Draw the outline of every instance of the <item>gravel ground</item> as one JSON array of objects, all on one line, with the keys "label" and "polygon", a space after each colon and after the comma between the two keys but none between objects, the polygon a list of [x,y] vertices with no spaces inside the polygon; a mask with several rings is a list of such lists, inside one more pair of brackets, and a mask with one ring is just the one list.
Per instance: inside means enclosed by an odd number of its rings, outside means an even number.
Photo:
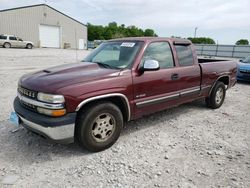
[{"label": "gravel ground", "polygon": [[[7,120],[12,109],[12,101],[16,94],[16,88],[18,79],[22,74],[58,64],[76,62],[76,52],[72,50],[38,49],[29,50],[23,49],[0,49],[0,105],[1,109],[0,120],[0,187],[110,187],[250,187],[250,88],[250,84],[240,83],[228,91],[225,103],[220,109],[214,110],[207,109],[203,101],[197,101],[145,117],[141,119],[127,123],[118,142],[111,148],[105,151],[97,153],[90,153],[80,148],[76,145],[61,145],[52,143],[23,129],[13,132],[16,128]],[[78,60],[82,58],[89,52],[85,51],[77,51]]]}]

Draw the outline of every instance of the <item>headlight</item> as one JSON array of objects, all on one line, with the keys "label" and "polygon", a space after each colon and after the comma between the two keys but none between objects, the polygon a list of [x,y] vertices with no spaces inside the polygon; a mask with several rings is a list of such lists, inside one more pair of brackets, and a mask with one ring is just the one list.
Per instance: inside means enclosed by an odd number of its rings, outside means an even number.
[{"label": "headlight", "polygon": [[62,116],[66,114],[66,110],[65,109],[53,110],[43,108],[37,107],[37,111],[42,114],[44,114],[49,116],[58,117]]},{"label": "headlight", "polygon": [[51,103],[64,103],[65,101],[64,96],[60,95],[56,95],[41,93],[39,92],[37,97],[39,101],[41,101]]}]

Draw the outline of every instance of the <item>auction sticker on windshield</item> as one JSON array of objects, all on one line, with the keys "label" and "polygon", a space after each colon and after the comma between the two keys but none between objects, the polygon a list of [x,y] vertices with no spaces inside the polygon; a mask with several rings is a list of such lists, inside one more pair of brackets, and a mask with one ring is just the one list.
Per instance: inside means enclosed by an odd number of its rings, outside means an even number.
[{"label": "auction sticker on windshield", "polygon": [[123,42],[121,45],[121,47],[134,47],[135,43]]}]

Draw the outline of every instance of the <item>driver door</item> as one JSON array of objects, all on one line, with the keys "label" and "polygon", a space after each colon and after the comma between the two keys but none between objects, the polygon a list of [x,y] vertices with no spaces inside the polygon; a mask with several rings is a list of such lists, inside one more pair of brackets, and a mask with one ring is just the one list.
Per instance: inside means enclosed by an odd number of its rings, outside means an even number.
[{"label": "driver door", "polygon": [[172,50],[168,42],[164,41],[165,42],[154,42],[150,43],[145,51],[142,59],[141,66],[143,66],[144,62],[148,59],[159,61],[160,69],[156,71],[144,71],[144,73],[140,75],[133,75],[134,88],[135,110],[136,115],[140,116],[164,109],[169,106],[173,105],[178,100],[179,96],[179,79],[175,77],[178,73],[178,69],[176,69],[173,56],[172,54]]}]

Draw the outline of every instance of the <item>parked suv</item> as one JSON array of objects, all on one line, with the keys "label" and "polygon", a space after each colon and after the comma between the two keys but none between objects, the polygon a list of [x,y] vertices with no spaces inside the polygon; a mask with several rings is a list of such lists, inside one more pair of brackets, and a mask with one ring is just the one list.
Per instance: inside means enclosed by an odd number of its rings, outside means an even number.
[{"label": "parked suv", "polygon": [[20,38],[13,35],[0,35],[0,46],[3,46],[5,48],[17,47],[22,48],[32,49],[33,47],[33,43],[29,41],[24,41]]}]

